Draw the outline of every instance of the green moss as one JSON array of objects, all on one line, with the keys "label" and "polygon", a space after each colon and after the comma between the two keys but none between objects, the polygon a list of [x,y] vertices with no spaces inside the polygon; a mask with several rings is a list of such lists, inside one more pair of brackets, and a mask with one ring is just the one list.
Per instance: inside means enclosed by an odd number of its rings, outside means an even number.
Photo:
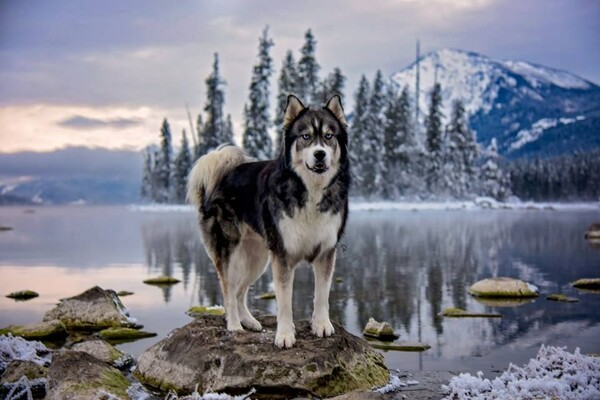
[{"label": "green moss", "polygon": [[264,293],[258,296],[259,299],[267,300],[276,299],[276,296],[274,292],[266,292],[268,293]]},{"label": "green moss", "polygon": [[160,277],[151,278],[143,281],[143,283],[153,285],[172,285],[180,282],[181,281],[177,279],[169,276],[158,276]]},{"label": "green moss", "polygon": [[341,283],[345,280],[341,277],[336,277],[335,280],[336,283]]},{"label": "green moss", "polygon": [[23,290],[21,291],[13,292],[7,295],[5,296],[16,300],[26,300],[34,298],[39,296],[40,295],[36,292],[31,290]]},{"label": "green moss", "polygon": [[580,301],[576,298],[569,297],[563,294],[551,294],[547,296],[548,301],[549,300],[563,302],[577,302]]},{"label": "green moss", "polygon": [[120,291],[116,294],[120,297],[129,296],[134,294],[134,292],[126,291]]},{"label": "green moss", "polygon": [[503,315],[496,313],[471,313],[459,308],[447,308],[437,315],[444,317],[459,318],[471,317],[486,318],[501,318]]},{"label": "green moss", "polygon": [[103,373],[100,379],[88,381],[84,383],[77,383],[72,385],[70,389],[71,392],[86,395],[97,395],[98,390],[103,390],[122,399],[131,399],[127,393],[127,390],[130,385],[126,378],[117,370],[111,368],[111,369]]},{"label": "green moss", "polygon": [[225,311],[223,307],[221,306],[193,306],[187,311],[188,315],[192,316],[211,315],[224,315]]},{"label": "green moss", "polygon": [[65,325],[57,320],[48,322],[26,326],[20,326],[12,325],[2,329],[0,329],[0,335],[5,335],[9,333],[14,336],[18,336],[28,340],[41,340],[55,338],[63,338],[67,336],[67,331]]},{"label": "green moss", "polygon": [[137,340],[139,339],[157,336],[156,333],[147,332],[134,329],[130,328],[124,328],[120,327],[116,328],[114,327],[112,328],[105,329],[99,332],[99,336],[103,339],[110,342],[119,342]]},{"label": "green moss", "polygon": [[374,340],[369,340],[369,344],[373,347],[377,349],[384,350],[400,351],[409,352],[420,352],[425,351],[431,348],[428,344],[416,342],[406,342],[408,341],[400,342],[385,342]]},{"label": "green moss", "polygon": [[[180,391],[175,386],[171,385],[164,381],[157,379],[151,378],[141,374],[137,368],[133,373],[134,377],[138,379],[143,384],[159,390],[165,392],[172,392],[177,393]],[[199,390],[203,390],[203,388],[199,388]]]},{"label": "green moss", "polygon": [[600,278],[582,278],[572,283],[572,286],[577,288],[584,289],[600,290]]}]

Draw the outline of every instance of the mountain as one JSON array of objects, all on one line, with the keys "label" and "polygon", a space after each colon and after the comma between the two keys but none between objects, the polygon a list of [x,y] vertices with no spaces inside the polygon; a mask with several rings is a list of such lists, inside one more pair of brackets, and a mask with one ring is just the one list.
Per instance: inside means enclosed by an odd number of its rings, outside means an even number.
[{"label": "mountain", "polygon": [[25,152],[0,154],[0,205],[23,204],[114,204],[135,203],[139,201],[142,163],[141,153],[133,151],[116,151],[78,147],[71,147],[50,152]]},{"label": "mountain", "polygon": [[[444,49],[427,54],[420,59],[420,84],[419,103],[421,116],[426,113],[430,92],[436,79],[442,85],[443,113],[448,118],[452,101],[458,98],[465,103],[471,128],[476,132],[478,141],[484,146],[488,146],[494,137],[497,141],[499,153],[508,158],[514,158],[540,156],[544,157],[596,147],[600,147],[600,86],[570,73],[522,61],[506,61],[493,59],[477,53],[458,50]],[[416,62],[392,75],[391,80],[402,87],[406,85],[415,90]]]}]

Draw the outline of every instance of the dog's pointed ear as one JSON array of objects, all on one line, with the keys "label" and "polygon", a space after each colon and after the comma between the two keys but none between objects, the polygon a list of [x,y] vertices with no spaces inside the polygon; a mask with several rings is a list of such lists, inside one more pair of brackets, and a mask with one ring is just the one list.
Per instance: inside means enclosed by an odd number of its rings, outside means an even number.
[{"label": "dog's pointed ear", "polygon": [[341,103],[341,99],[339,95],[335,95],[327,102],[325,107],[331,111],[344,127],[348,126],[344,113],[343,107]]},{"label": "dog's pointed ear", "polygon": [[286,130],[291,123],[292,123],[305,108],[301,101],[294,95],[290,94],[287,99],[287,103],[284,114],[283,125]]}]

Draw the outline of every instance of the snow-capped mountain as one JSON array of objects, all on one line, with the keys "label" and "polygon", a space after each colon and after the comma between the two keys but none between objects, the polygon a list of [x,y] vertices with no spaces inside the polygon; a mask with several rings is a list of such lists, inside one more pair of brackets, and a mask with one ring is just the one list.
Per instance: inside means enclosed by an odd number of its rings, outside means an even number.
[{"label": "snow-capped mountain", "polygon": [[[439,82],[442,88],[443,112],[447,119],[450,114],[451,102],[456,99],[462,100],[469,115],[470,126],[477,134],[478,141],[486,147],[496,137],[499,152],[510,158],[537,155],[553,155],[591,147],[600,147],[600,86],[567,72],[525,62],[496,60],[480,54],[458,50],[444,49],[427,54],[420,59],[420,86],[419,101],[421,117],[427,112],[430,93],[435,81]],[[408,84],[414,96],[416,72],[416,62],[392,75],[391,80],[402,87]]]}]

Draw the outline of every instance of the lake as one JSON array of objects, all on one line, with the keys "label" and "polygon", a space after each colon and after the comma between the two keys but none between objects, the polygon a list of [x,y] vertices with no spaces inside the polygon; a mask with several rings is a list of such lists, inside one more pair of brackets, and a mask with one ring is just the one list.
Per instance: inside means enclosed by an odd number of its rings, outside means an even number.
[{"label": "lake", "polygon": [[[339,254],[330,299],[331,317],[355,334],[360,334],[369,317],[390,322],[403,339],[428,343],[432,348],[424,352],[383,352],[388,368],[404,370],[445,370],[475,372],[480,370],[489,375],[506,368],[510,362],[523,364],[537,353],[540,345],[566,346],[570,352],[579,346],[584,353],[600,352],[600,294],[581,292],[571,287],[570,282],[582,277],[600,277],[600,249],[592,247],[582,237],[590,223],[600,220],[600,209],[568,210],[372,211],[352,212]],[[62,298],[76,295],[95,285],[116,290],[129,290],[136,294],[122,298],[123,303],[148,331],[158,332],[158,337],[118,346],[123,350],[137,355],[174,329],[192,321],[184,312],[192,305],[213,305],[222,303],[216,274],[200,243],[195,214],[191,212],[141,212],[122,207],[85,207],[0,208],[0,225],[14,227],[12,231],[0,232],[0,326],[35,323]],[[522,279],[539,286],[542,296],[530,302],[500,306],[481,303],[467,293],[469,286],[478,280],[495,276],[508,276]],[[313,279],[311,269],[305,266],[297,270],[294,289],[294,319],[311,318]],[[275,301],[256,299],[259,294],[273,290],[269,271],[251,288],[249,307],[260,312],[275,313]],[[441,319],[436,315],[446,307],[458,307],[477,312],[499,312],[505,317],[499,319]],[[167,289],[142,284],[142,280],[162,274],[171,275],[183,281]],[[36,290],[40,297],[17,303],[3,295],[22,289]],[[545,294],[562,293],[579,298],[579,303],[559,303],[546,300]]]}]

